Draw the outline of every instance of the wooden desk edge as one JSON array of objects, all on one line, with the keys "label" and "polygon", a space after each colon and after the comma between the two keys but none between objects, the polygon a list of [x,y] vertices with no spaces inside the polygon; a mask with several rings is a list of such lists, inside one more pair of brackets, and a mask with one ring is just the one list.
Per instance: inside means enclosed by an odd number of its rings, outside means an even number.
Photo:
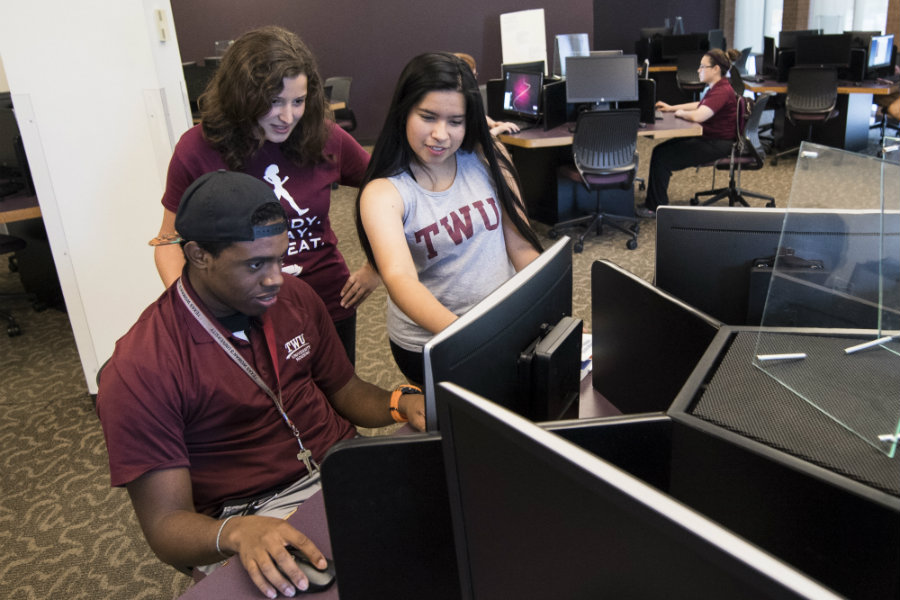
[{"label": "wooden desk edge", "polygon": [[31,207],[4,211],[0,211],[0,223],[11,223],[36,218],[41,218],[42,214],[38,206]]}]

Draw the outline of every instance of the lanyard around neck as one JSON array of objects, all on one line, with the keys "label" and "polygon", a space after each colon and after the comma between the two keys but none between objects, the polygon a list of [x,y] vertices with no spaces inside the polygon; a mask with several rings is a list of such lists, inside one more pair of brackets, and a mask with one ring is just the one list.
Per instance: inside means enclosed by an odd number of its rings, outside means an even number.
[{"label": "lanyard around neck", "polygon": [[179,296],[189,311],[233,361],[242,369],[273,402],[281,417],[296,439],[300,449],[297,458],[304,463],[310,473],[319,468],[311,457],[311,452],[304,447],[300,436],[299,431],[284,409],[281,394],[280,379],[278,369],[277,354],[275,349],[274,332],[271,321],[263,318],[263,329],[266,339],[266,343],[272,362],[277,384],[278,394],[276,395],[253,368],[193,301],[187,293],[180,277],[176,284]]}]

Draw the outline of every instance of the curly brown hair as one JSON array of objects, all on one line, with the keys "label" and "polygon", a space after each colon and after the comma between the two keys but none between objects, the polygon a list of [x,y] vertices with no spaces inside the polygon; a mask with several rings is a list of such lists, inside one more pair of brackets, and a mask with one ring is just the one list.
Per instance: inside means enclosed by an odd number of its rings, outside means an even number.
[{"label": "curly brown hair", "polygon": [[223,157],[230,169],[238,171],[266,139],[257,121],[271,110],[272,99],[282,92],[284,78],[294,78],[301,74],[307,76],[307,92],[305,112],[290,136],[280,146],[287,157],[298,164],[314,164],[325,159],[323,153],[329,130],[326,118],[333,118],[326,104],[322,79],[319,75],[314,56],[297,35],[281,27],[267,26],[249,31],[238,38],[228,49],[208,86],[199,99],[202,132],[205,138]]}]

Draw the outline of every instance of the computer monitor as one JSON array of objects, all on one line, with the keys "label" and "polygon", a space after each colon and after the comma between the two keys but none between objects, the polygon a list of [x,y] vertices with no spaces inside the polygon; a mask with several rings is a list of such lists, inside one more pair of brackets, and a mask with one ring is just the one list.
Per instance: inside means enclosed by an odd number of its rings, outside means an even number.
[{"label": "computer monitor", "polygon": [[589,56],[619,56],[624,54],[622,50],[596,50],[589,52]]},{"label": "computer monitor", "polygon": [[456,385],[440,385],[441,436],[462,598],[775,598],[837,598],[835,594],[807,576],[692,509],[601,458],[491,402]]},{"label": "computer monitor", "polygon": [[802,36],[819,35],[822,33],[822,29],[810,29],[806,30],[794,30],[782,31],[779,33],[778,44],[778,49],[796,48],[798,38]]},{"label": "computer monitor", "polygon": [[764,36],[763,41],[763,75],[772,75],[777,71],[776,58],[776,52],[775,39],[772,37]]},{"label": "computer monitor", "polygon": [[725,50],[725,39],[723,29],[710,29],[707,34],[708,44],[709,49],[717,48],[718,49]]},{"label": "computer monitor", "polygon": [[566,59],[571,56],[585,56],[589,54],[590,48],[589,37],[587,33],[580,33],[578,34],[562,34],[555,37],[553,74],[562,77],[566,77]]},{"label": "computer monitor", "polygon": [[795,65],[804,66],[813,66],[835,68],[848,68],[850,64],[850,59],[852,36],[845,34],[830,34],[826,35],[798,36],[796,44]]},{"label": "computer monitor", "polygon": [[17,193],[22,192],[34,194],[34,187],[22,140],[15,115],[10,92],[1,92],[0,97],[0,198]]},{"label": "computer monitor", "polygon": [[424,345],[426,420],[429,431],[438,430],[438,417],[435,402],[436,385],[442,381],[457,383],[487,396],[519,413],[529,413],[534,410],[548,411],[548,406],[532,407],[530,397],[521,391],[520,386],[531,388],[527,376],[520,380],[519,356],[542,334],[542,326],[554,326],[572,313],[572,289],[573,285],[572,256],[568,237],[564,237],[471,309]]},{"label": "computer monitor", "polygon": [[[875,329],[879,318],[898,320],[891,311],[878,312],[878,297],[900,297],[900,280],[888,286],[889,274],[900,272],[900,225],[896,212],[883,220],[880,212],[875,210],[766,208],[739,210],[717,207],[689,207],[667,206],[658,210],[655,285],[728,325],[760,325],[764,307],[767,315],[765,325]],[[779,248],[792,250],[795,264],[821,263],[814,268],[796,270],[795,298],[803,300],[790,306],[791,298],[782,293],[777,307],[771,298],[766,306],[771,270],[758,267],[778,255]],[[882,264],[872,265],[870,261],[880,252],[889,258]],[[833,293],[843,289],[849,293]],[[881,239],[885,245],[879,250]]]},{"label": "computer monitor", "polygon": [[644,27],[640,28],[639,35],[639,39],[650,39],[661,36],[671,35],[672,31],[671,27]]},{"label": "computer monitor", "polygon": [[892,53],[894,42],[894,34],[872,36],[868,49],[867,60],[867,72],[875,73],[887,69],[892,68]]},{"label": "computer monitor", "polygon": [[639,99],[638,92],[637,59],[636,55],[621,55],[617,56],[603,56],[573,57],[568,60],[566,90],[568,103],[592,103],[596,109],[607,109],[610,103],[624,101],[635,101]]},{"label": "computer monitor", "polygon": [[504,76],[503,113],[510,118],[521,119],[531,122],[537,122],[541,114],[540,101],[543,83],[543,75],[539,72],[506,69]]},{"label": "computer monitor", "polygon": [[694,52],[704,52],[710,49],[708,37],[706,33],[690,33],[692,34],[671,35],[663,36],[661,40],[661,53],[662,59],[672,61],[676,60],[679,54]]},{"label": "computer monitor", "polygon": [[514,70],[520,72],[527,72],[545,74],[545,64],[543,60],[534,61],[517,63],[505,63],[501,64],[501,77],[505,77],[506,70]]}]

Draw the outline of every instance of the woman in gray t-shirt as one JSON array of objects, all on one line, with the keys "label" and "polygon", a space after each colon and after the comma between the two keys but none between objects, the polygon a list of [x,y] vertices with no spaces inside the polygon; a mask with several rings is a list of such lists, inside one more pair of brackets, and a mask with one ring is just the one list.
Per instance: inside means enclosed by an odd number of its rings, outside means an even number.
[{"label": "woman in gray t-shirt", "polygon": [[412,59],[400,76],[384,127],[378,139],[357,202],[357,225],[362,245],[371,263],[377,268],[388,291],[388,330],[395,361],[411,382],[422,382],[422,345],[536,257],[543,248],[528,223],[513,166],[503,147],[490,136],[477,83],[469,67],[452,53],[428,53]]}]

